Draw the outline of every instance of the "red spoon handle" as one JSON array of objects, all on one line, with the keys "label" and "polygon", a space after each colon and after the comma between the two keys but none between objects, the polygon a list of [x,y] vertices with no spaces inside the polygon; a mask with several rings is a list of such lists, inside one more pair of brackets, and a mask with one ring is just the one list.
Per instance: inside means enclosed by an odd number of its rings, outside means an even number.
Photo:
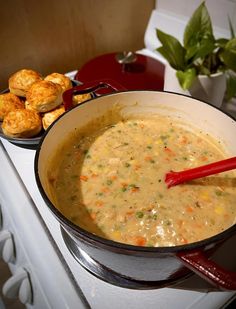
[{"label": "red spoon handle", "polygon": [[236,168],[236,157],[235,157],[223,160],[209,164],[195,168],[183,171],[177,172],[171,171],[166,174],[165,181],[167,185],[168,188],[181,183],[195,179],[215,174],[234,169]]}]

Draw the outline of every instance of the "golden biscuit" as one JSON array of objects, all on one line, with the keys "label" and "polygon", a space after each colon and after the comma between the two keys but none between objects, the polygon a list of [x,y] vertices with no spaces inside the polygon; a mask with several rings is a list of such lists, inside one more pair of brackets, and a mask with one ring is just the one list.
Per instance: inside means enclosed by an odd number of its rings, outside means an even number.
[{"label": "golden biscuit", "polygon": [[29,101],[25,100],[25,108],[30,110],[34,110],[28,102]]},{"label": "golden biscuit", "polygon": [[16,109],[23,109],[24,107],[24,103],[15,95],[11,93],[0,94],[0,121],[3,120],[7,113]]},{"label": "golden biscuit", "polygon": [[24,109],[19,109],[8,113],[5,117],[2,124],[2,130],[5,135],[10,137],[21,138],[27,138],[35,136],[41,131],[42,127],[42,122],[41,118],[37,112],[35,111]]},{"label": "golden biscuit", "polygon": [[27,92],[33,83],[34,83],[42,79],[41,75],[35,71],[27,69],[22,69],[13,74],[9,79],[9,88],[10,92],[16,95],[20,96],[25,97]]},{"label": "golden biscuit", "polygon": [[73,105],[78,105],[83,102],[88,100],[91,99],[91,95],[90,93],[86,93],[84,94],[74,95],[73,98]]},{"label": "golden biscuit", "polygon": [[57,118],[65,112],[65,110],[64,105],[62,105],[52,111],[45,113],[42,118],[43,128],[46,130]]},{"label": "golden biscuit", "polygon": [[62,95],[63,91],[61,86],[58,84],[48,81],[43,80],[41,81],[35,82],[31,87],[27,93],[26,98],[27,103],[26,104],[26,108],[31,110],[35,110],[35,111],[44,113],[52,110],[59,106],[62,102]]},{"label": "golden biscuit", "polygon": [[62,74],[58,73],[53,73],[47,76],[46,76],[44,80],[54,82],[52,83],[56,83],[62,86],[63,92],[71,88],[72,88],[72,83],[69,77],[66,76]]}]

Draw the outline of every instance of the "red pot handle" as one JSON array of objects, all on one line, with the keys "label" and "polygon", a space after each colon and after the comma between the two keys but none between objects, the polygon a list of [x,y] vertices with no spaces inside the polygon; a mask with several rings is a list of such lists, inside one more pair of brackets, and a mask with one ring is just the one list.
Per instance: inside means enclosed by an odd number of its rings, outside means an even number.
[{"label": "red pot handle", "polygon": [[69,89],[63,93],[63,102],[66,110],[70,110],[73,106],[73,95],[89,93],[92,93],[96,95],[99,95],[116,91],[123,91],[127,90],[127,89],[117,82],[113,80],[107,79],[101,81],[97,80],[84,83],[85,84],[78,85],[74,87]]},{"label": "red pot handle", "polygon": [[192,251],[187,253],[185,252],[177,253],[177,257],[190,269],[204,279],[211,283],[215,285],[219,288],[223,290],[236,290],[236,272],[227,270],[220,266],[214,261],[208,259],[207,255],[205,255],[203,251]]}]

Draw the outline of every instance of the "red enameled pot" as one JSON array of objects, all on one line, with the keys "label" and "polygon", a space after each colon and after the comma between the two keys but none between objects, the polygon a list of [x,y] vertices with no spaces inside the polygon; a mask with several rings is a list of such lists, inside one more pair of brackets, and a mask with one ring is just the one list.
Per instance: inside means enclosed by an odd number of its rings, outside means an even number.
[{"label": "red enameled pot", "polygon": [[[216,251],[218,247],[236,233],[236,224],[218,235],[195,243],[172,247],[160,247],[156,248],[133,246],[119,243],[99,237],[88,232],[75,225],[63,216],[53,204],[47,176],[48,162],[62,140],[66,139],[69,133],[75,129],[83,126],[95,117],[103,114],[115,105],[120,104],[123,114],[143,112],[148,113],[157,113],[180,119],[214,136],[225,144],[231,156],[236,156],[236,121],[218,109],[208,104],[190,97],[169,92],[142,90],[124,91],[120,85],[113,81],[101,81],[99,82],[92,82],[75,87],[65,92],[63,97],[67,112],[60,117],[46,132],[37,150],[35,160],[35,176],[41,194],[47,205],[61,225],[62,229],[73,241],[75,246],[83,250],[89,258],[101,265],[111,273],[117,275],[127,281],[135,282],[141,286],[163,286],[177,281],[181,279],[192,271],[219,288],[229,290],[236,290],[236,272],[228,271],[210,259],[211,255]],[[91,92],[95,94],[94,98],[75,107],[71,108],[73,94]],[[103,95],[97,95],[101,89],[112,89],[116,92]]]}]

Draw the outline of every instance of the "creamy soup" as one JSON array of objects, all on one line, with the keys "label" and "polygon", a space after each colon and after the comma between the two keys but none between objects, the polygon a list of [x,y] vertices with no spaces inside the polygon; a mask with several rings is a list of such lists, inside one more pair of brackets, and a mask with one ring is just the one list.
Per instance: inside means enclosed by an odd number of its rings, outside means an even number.
[{"label": "creamy soup", "polygon": [[72,136],[58,152],[52,162],[49,174],[49,180],[56,207],[70,220],[84,229],[102,237],[123,243],[141,246],[172,246],[192,243],[210,237],[223,231],[235,223],[236,211],[235,203],[236,199],[236,182],[234,172],[228,172],[183,184],[168,189],[164,180],[167,172],[171,170],[177,171],[191,168],[226,158],[219,141],[214,140],[206,134],[198,130],[194,130],[183,124],[162,116],[118,120],[115,124],[103,127],[101,119],[94,123],[87,126]]}]

